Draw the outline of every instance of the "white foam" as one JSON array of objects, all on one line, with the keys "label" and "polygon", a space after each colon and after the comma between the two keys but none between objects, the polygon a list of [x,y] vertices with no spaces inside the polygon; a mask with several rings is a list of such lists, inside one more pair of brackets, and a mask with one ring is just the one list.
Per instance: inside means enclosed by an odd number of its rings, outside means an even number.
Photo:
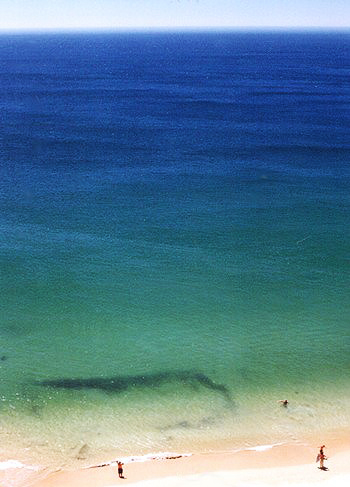
[{"label": "white foam", "polygon": [[[116,466],[119,460],[124,464],[135,462],[143,462],[155,460],[178,459],[176,458],[188,457],[192,456],[192,453],[161,452],[138,456],[134,456],[120,457],[118,459],[109,461],[103,464],[95,465],[91,465],[84,468],[90,468],[106,466]],[[244,451],[255,451],[259,452],[266,451],[273,448],[285,444],[282,442],[278,443],[263,445],[259,445],[251,447],[234,450],[233,449],[233,453]]]},{"label": "white foam", "polygon": [[113,466],[117,465],[118,461],[122,462],[122,463],[126,464],[134,462],[144,462],[154,460],[160,460],[173,459],[192,456],[192,453],[186,453],[164,452],[159,452],[157,453],[153,453],[140,456],[136,456],[120,457],[118,459],[107,462],[103,464],[98,465],[94,465],[86,467],[87,468],[100,467],[109,465]]},{"label": "white foam", "polygon": [[14,469],[21,468],[25,468],[31,470],[38,470],[38,467],[30,466],[24,464],[17,460],[9,460],[1,462],[0,463],[0,470]]},{"label": "white foam", "polygon": [[274,443],[276,444],[260,445],[252,447],[246,448],[243,450],[254,451],[266,451],[275,447],[278,446],[282,445],[284,443]]},{"label": "white foam", "polygon": [[191,453],[184,453],[164,452],[160,452],[158,453],[148,454],[141,456],[134,456],[124,457],[119,460],[123,462],[124,463],[139,462],[143,462],[153,460],[162,460],[193,456],[192,455]]}]

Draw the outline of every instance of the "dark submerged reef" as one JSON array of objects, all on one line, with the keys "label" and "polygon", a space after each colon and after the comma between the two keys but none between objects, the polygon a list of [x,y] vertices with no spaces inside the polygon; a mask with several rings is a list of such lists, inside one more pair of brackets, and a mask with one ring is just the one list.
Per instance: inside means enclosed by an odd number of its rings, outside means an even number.
[{"label": "dark submerged reef", "polygon": [[135,387],[148,387],[150,388],[159,387],[167,383],[179,383],[179,385],[185,385],[196,389],[201,386],[219,393],[228,401],[232,401],[230,393],[228,389],[225,385],[216,383],[203,373],[187,371],[177,371],[175,372],[163,372],[140,375],[132,376],[116,376],[108,378],[102,378],[98,377],[90,378],[67,378],[49,379],[35,382],[36,385],[47,387],[78,390],[87,389],[94,389],[101,390],[108,393],[120,393]]}]

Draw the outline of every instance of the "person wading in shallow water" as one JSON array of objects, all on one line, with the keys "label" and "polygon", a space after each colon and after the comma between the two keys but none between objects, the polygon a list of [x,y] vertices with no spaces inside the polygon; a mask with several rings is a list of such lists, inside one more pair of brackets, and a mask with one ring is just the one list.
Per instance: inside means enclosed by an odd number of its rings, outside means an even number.
[{"label": "person wading in shallow water", "polygon": [[118,462],[118,474],[119,478],[120,478],[124,479],[125,477],[123,475],[123,463],[119,461]]},{"label": "person wading in shallow water", "polygon": [[327,459],[324,453],[325,444],[320,447],[319,455],[318,453],[317,459],[317,463],[319,460],[320,464],[319,468],[322,470],[328,470],[328,468],[324,466],[324,460],[326,460]]}]

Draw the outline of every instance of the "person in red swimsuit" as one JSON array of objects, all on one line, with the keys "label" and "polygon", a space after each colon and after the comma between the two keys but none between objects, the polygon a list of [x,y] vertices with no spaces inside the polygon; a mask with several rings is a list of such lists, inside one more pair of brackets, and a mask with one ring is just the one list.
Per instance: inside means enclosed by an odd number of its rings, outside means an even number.
[{"label": "person in red swimsuit", "polygon": [[324,453],[325,444],[320,447],[319,455],[318,453],[317,459],[320,463],[319,469],[320,468],[322,470],[328,470],[327,467],[324,466],[324,460],[326,460],[327,459]]},{"label": "person in red swimsuit", "polygon": [[124,478],[123,473],[123,463],[119,461],[118,462],[118,474],[119,478]]}]

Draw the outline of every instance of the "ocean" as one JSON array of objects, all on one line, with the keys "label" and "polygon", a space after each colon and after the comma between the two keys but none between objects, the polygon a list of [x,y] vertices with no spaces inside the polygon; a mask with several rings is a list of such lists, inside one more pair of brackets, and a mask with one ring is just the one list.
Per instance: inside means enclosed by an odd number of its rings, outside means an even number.
[{"label": "ocean", "polygon": [[[36,468],[72,468],[125,456],[165,452],[195,452],[226,451],[276,443],[297,442],[350,428],[349,246],[350,37],[350,32],[257,32],[171,32],[4,34],[0,36],[0,388],[0,461],[15,460]],[[288,398],[287,409],[277,402]]]}]

